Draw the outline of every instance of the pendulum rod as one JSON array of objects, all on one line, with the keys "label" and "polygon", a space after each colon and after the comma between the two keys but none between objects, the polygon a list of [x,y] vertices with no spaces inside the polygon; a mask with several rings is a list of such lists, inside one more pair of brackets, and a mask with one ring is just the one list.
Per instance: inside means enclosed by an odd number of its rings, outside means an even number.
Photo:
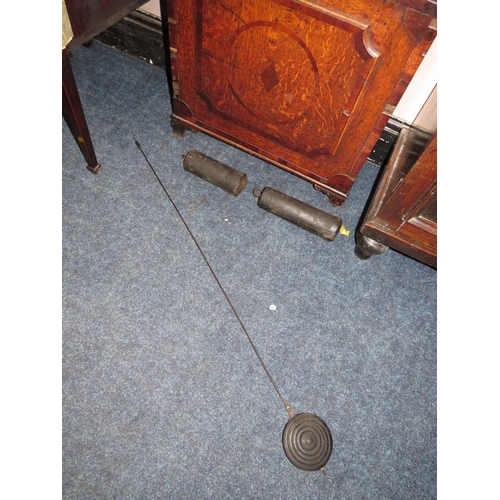
[{"label": "pendulum rod", "polygon": [[141,146],[134,136],[135,144],[142,154],[156,178],[184,225],[206,263],[215,280],[239,323],[258,359],[284,406],[291,419],[295,415],[290,407],[280,392],[277,385],[266,366],[248,332],[225,290],[224,289],[210,263],[189,227],[166,188],[157,174],[154,168],[148,159]]}]

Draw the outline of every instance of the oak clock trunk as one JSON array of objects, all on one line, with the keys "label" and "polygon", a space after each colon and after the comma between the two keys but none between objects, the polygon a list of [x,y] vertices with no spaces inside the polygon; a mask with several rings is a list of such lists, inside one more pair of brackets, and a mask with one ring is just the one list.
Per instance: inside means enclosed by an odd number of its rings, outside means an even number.
[{"label": "oak clock trunk", "polygon": [[434,29],[436,5],[426,0],[252,0],[167,0],[173,103],[172,125],[177,133],[186,129],[205,132],[309,181],[318,189],[326,193],[334,204],[343,204],[357,175],[380,135],[392,109],[396,105],[436,34]]}]

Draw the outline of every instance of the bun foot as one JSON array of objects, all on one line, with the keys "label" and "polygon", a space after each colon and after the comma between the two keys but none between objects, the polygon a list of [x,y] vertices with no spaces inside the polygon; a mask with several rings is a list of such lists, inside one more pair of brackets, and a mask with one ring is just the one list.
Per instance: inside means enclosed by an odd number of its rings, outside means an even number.
[{"label": "bun foot", "polygon": [[388,250],[389,247],[366,236],[360,233],[356,233],[356,245],[354,249],[354,252],[357,257],[362,260],[366,260],[375,255],[381,254]]}]

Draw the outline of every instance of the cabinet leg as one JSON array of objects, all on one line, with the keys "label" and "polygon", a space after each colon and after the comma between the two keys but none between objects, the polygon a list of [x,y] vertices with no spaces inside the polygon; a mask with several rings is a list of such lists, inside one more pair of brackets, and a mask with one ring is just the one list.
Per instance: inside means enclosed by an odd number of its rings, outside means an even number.
[{"label": "cabinet leg", "polygon": [[389,247],[358,232],[356,235],[356,245],[354,249],[354,252],[357,257],[362,260],[368,260],[371,256],[381,254],[388,250]]},{"label": "cabinet leg", "polygon": [[330,204],[334,207],[340,206],[344,204],[346,198],[336,194],[321,187],[316,184],[313,184],[314,189],[328,196]]},{"label": "cabinet leg", "polygon": [[178,138],[179,139],[184,139],[185,135],[187,129],[176,120],[173,117],[171,120],[171,124],[173,131],[172,133],[174,137]]},{"label": "cabinet leg", "polygon": [[84,157],[88,164],[86,168],[96,175],[102,168],[97,161],[81,102],[71,66],[69,53],[67,49],[62,49],[62,105],[64,117]]},{"label": "cabinet leg", "polygon": [[194,133],[198,133],[198,130],[194,127],[192,127],[185,123],[178,120],[175,116],[176,115],[171,115],[171,124],[173,131],[173,136],[177,137],[178,138],[183,139],[186,131],[192,132]]}]

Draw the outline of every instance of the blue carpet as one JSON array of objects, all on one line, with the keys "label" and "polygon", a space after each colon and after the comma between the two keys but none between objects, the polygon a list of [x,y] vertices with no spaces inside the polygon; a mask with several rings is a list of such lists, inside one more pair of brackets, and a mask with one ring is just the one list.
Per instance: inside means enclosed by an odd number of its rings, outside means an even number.
[{"label": "blue carpet", "polygon": [[[72,63],[98,159],[103,168],[97,177],[90,173],[64,121],[62,127],[63,155],[63,368],[63,499],[227,499],[436,499],[436,271],[393,250],[363,262],[354,255],[354,233],[379,169],[367,162],[344,206],[335,208],[307,182],[203,134],[187,133],[183,141],[172,136],[169,121],[170,107],[166,77],[162,70],[96,42],[73,52]],[[286,459],[280,438],[288,416],[233,313],[185,227],[133,140],[135,136],[202,248],[283,395],[295,412],[312,412],[323,418],[332,431],[334,449],[325,473],[300,471]],[[252,189],[270,186],[341,218],[352,235],[327,242],[257,207]],[[236,198],[183,170],[181,156],[194,148],[247,174],[250,182]]]}]

